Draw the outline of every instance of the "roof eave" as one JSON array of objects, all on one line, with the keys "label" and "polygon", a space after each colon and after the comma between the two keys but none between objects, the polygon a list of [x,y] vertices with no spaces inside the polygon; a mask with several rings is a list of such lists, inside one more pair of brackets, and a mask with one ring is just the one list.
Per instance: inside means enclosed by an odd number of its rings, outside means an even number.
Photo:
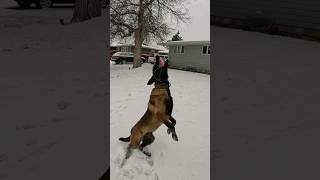
[{"label": "roof eave", "polygon": [[159,43],[158,45],[168,46],[177,45],[200,45],[209,44],[212,42],[208,41],[169,41],[171,42]]}]

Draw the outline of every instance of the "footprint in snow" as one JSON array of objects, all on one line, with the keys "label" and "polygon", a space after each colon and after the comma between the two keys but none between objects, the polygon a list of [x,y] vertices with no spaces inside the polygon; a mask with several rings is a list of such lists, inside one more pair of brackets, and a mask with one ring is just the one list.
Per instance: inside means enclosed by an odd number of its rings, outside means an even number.
[{"label": "footprint in snow", "polygon": [[0,174],[0,179],[6,179],[8,176],[5,174]]},{"label": "footprint in snow", "polygon": [[26,123],[20,126],[17,126],[16,129],[19,130],[27,130],[36,128],[36,125],[28,123]]},{"label": "footprint in snow", "polygon": [[67,109],[67,108],[70,104],[68,102],[64,101],[59,101],[58,103],[57,101],[57,106],[59,110],[63,110]]},{"label": "footprint in snow", "polygon": [[36,156],[41,155],[49,151],[56,143],[57,142],[53,142],[51,143],[45,144],[30,152],[22,156],[18,159],[18,162],[21,162],[31,157],[32,157]]},{"label": "footprint in snow", "polygon": [[1,49],[1,52],[10,52],[14,50],[11,49]]},{"label": "footprint in snow", "polygon": [[53,123],[59,123],[65,121],[65,119],[63,118],[54,118],[50,121]]},{"label": "footprint in snow", "polygon": [[0,154],[0,163],[8,159],[8,153],[2,153],[4,154]]},{"label": "footprint in snow", "polygon": [[83,94],[85,92],[82,90],[77,90],[76,93],[79,94]]},{"label": "footprint in snow", "polygon": [[122,103],[120,102],[122,101],[119,100],[115,101],[115,103]]},{"label": "footprint in snow", "polygon": [[38,144],[38,140],[36,139],[30,139],[32,140],[28,140],[28,142],[24,145],[28,146],[38,145],[36,144]]},{"label": "footprint in snow", "polygon": [[129,159],[124,159],[125,150],[124,150],[120,152],[119,152],[118,156],[113,160],[113,162],[115,166],[113,171],[116,175],[116,179],[119,180],[143,179],[158,180],[159,180],[159,176],[158,175],[153,167],[154,162],[153,159],[148,157],[141,152],[135,149],[132,155]]},{"label": "footprint in snow", "polygon": [[95,92],[97,93],[94,93],[94,97],[102,97],[103,95],[103,94],[99,92]]}]

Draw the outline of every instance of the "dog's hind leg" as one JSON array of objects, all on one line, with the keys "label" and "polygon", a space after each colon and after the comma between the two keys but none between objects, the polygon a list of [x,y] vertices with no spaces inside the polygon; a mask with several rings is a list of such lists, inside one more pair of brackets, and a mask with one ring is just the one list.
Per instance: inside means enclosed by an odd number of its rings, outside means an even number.
[{"label": "dog's hind leg", "polygon": [[150,157],[151,155],[151,153],[147,151],[146,152],[143,148],[153,143],[155,139],[154,134],[153,136],[152,132],[148,132],[150,133],[146,133],[142,139],[142,143],[139,147],[140,151],[141,151],[146,155]]},{"label": "dog's hind leg", "polygon": [[143,135],[141,133],[138,129],[134,128],[131,130],[131,134],[129,140],[130,138],[130,143],[127,149],[127,150],[125,158],[128,159],[132,154],[132,149],[136,149],[139,145],[141,141]]},{"label": "dog's hind leg", "polygon": [[142,145],[141,143],[140,147],[143,148],[153,143],[155,139],[154,134],[153,136],[152,132],[148,132],[150,133],[147,133],[143,136],[142,141]]},{"label": "dog's hind leg", "polygon": [[130,144],[129,144],[126,152],[125,159],[128,159],[132,154],[132,149],[135,149],[139,146],[140,140],[136,139],[135,141],[131,139],[130,140]]},{"label": "dog's hind leg", "polygon": [[127,148],[126,154],[125,155],[125,159],[128,159],[132,154],[132,146],[130,143]]}]

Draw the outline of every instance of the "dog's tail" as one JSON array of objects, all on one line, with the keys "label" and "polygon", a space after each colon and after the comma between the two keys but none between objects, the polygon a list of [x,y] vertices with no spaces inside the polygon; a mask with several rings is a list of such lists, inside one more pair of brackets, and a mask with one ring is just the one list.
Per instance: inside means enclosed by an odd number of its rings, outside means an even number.
[{"label": "dog's tail", "polygon": [[125,138],[121,137],[120,136],[119,140],[125,142],[129,142],[130,140],[130,136]]}]

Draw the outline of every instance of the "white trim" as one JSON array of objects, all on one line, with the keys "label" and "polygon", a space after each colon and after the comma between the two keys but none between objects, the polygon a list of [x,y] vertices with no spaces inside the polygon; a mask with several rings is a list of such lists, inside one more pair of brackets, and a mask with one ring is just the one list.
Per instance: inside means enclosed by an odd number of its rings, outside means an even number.
[{"label": "white trim", "polygon": [[212,43],[209,41],[168,41],[170,42],[160,43],[158,44],[161,45],[170,46],[179,45],[209,45]]},{"label": "white trim", "polygon": [[[180,54],[185,54],[185,46],[181,45],[175,45],[177,46],[173,46],[173,54],[179,55]],[[182,46],[183,48],[183,53],[182,50]]]},{"label": "white trim", "polygon": [[169,50],[161,50],[163,51],[158,51],[158,53],[164,53],[168,54],[169,52]]},{"label": "white trim", "polygon": [[[211,45],[205,45],[201,46],[201,54],[204,55],[211,55]],[[203,48],[206,47],[207,47],[206,52],[207,53],[203,53]],[[209,46],[210,48],[210,54],[208,53],[209,51]]]},{"label": "white trim", "polygon": [[[148,49],[161,51],[165,51],[168,49],[164,48],[156,47],[144,45],[142,45],[142,48],[147,48]],[[109,46],[111,47],[134,47],[134,44],[113,44],[111,45]]]}]

